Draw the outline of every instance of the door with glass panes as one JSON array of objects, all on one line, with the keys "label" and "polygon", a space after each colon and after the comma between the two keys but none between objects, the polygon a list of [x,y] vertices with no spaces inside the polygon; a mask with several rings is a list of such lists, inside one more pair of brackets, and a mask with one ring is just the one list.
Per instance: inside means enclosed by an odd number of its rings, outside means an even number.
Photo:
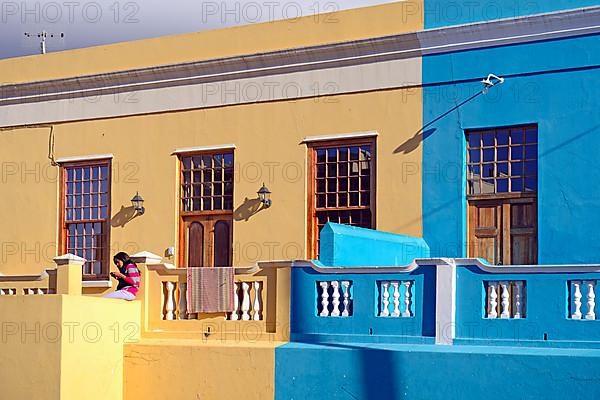
[{"label": "door with glass panes", "polygon": [[181,166],[181,194],[179,256],[179,265],[183,267],[223,267],[232,265],[233,219],[233,152],[220,152],[218,153],[205,153],[184,155],[180,156]]},{"label": "door with glass panes", "polygon": [[520,126],[514,127],[471,131],[467,131],[468,155],[467,197],[468,205],[468,256],[482,258],[493,264],[516,265],[537,263],[537,175],[538,167],[537,144],[537,126]]}]

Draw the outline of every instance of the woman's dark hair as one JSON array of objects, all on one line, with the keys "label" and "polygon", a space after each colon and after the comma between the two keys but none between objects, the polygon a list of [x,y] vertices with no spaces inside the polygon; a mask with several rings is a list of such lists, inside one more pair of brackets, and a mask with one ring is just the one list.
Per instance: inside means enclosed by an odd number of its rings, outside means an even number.
[{"label": "woman's dark hair", "polygon": [[124,266],[128,266],[127,265],[132,263],[128,254],[124,252],[120,252],[115,255],[114,254],[113,260],[116,264],[117,259],[118,260],[122,261]]}]

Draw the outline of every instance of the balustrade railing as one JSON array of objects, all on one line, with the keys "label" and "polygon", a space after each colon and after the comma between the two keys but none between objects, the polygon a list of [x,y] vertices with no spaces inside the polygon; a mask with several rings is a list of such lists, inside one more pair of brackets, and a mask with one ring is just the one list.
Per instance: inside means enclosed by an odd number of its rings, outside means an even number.
[{"label": "balustrade railing", "polygon": [[525,318],[525,281],[485,281],[487,297],[486,298],[486,317],[490,319],[500,318],[503,319],[516,319]]},{"label": "balustrade railing", "polygon": [[317,312],[320,317],[348,317],[352,315],[352,298],[351,291],[352,281],[344,280],[341,281],[335,280],[333,281],[327,281],[317,282],[317,295],[318,299],[317,304]]},{"label": "balustrade railing", "polygon": [[570,282],[570,301],[572,313],[571,312],[570,319],[579,320],[583,319],[588,320],[596,320],[596,306],[595,297],[596,299],[595,291],[598,280],[575,280]]},{"label": "balustrade railing", "polygon": [[486,343],[518,345],[539,345],[544,342],[550,342],[558,346],[567,346],[600,347],[600,327],[596,326],[596,286],[600,276],[600,267],[592,265],[585,266],[493,266],[480,263],[468,265],[468,260],[460,260],[456,267],[457,284],[456,291],[456,338],[459,343]]},{"label": "balustrade railing", "polygon": [[413,297],[411,290],[414,284],[414,281],[407,280],[407,281],[378,281],[379,295],[379,317],[391,317],[395,318],[404,317],[410,317],[414,315],[414,312],[411,308]]},{"label": "balustrade railing", "polygon": [[56,294],[56,270],[49,269],[38,275],[20,275],[0,276],[0,296],[26,296],[37,295]]},{"label": "balustrade railing", "polygon": [[239,339],[246,329],[260,333],[261,339],[281,340],[287,332],[289,321],[289,313],[285,317],[280,311],[280,303],[289,305],[289,269],[286,277],[277,267],[271,268],[236,268],[234,282],[234,311],[229,313],[189,313],[187,305],[187,272],[185,268],[179,268],[166,264],[149,264],[137,263],[142,272],[142,286],[139,298],[143,301],[145,336],[152,337],[199,337],[208,338],[214,336],[223,338],[234,335]]},{"label": "balustrade railing", "polygon": [[313,262],[296,262],[292,272],[293,285],[292,300],[292,340],[314,342],[345,341],[377,341],[388,340],[394,342],[416,341],[433,343],[435,335],[435,265],[429,265],[405,267],[325,267]]},{"label": "balustrade railing", "polygon": [[234,311],[227,314],[227,320],[231,320],[236,321],[240,320],[245,321],[262,321],[264,316],[263,311],[263,303],[264,305],[263,293],[264,281],[248,281],[238,280],[235,282],[234,297]]}]

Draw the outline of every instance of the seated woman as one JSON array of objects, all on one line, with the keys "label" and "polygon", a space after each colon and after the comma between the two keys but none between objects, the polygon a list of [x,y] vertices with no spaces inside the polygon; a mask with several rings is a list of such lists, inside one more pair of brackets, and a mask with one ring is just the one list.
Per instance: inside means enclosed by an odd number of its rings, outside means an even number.
[{"label": "seated woman", "polygon": [[136,265],[130,259],[129,255],[124,252],[119,252],[114,256],[113,260],[118,269],[118,272],[111,272],[110,275],[118,281],[118,285],[116,291],[103,296],[105,298],[124,299],[129,301],[134,300],[139,289],[140,281],[140,272]]}]

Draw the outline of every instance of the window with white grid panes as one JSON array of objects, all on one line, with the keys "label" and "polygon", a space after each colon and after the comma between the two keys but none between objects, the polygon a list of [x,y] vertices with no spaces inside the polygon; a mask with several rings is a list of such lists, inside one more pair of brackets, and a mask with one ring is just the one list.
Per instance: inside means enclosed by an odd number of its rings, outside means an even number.
[{"label": "window with white grid panes", "polygon": [[319,256],[319,234],[324,225],[328,222],[332,222],[367,228],[373,228],[373,206],[372,201],[374,178],[374,142],[369,140],[364,142],[315,144],[311,147],[312,171],[311,185],[312,195],[310,206],[312,214],[312,250],[314,258]]},{"label": "window with white grid panes", "polygon": [[219,153],[191,155],[181,156],[181,212],[186,213],[199,213],[208,211],[233,210],[233,188],[234,160],[232,152],[221,152]]},{"label": "window with white grid panes", "polygon": [[515,127],[468,131],[466,134],[467,138],[467,146],[468,194],[473,195],[528,192],[532,193],[537,192],[538,170],[538,137],[537,126],[519,126]]},{"label": "window with white grid panes", "polygon": [[83,269],[84,279],[107,278],[110,267],[109,259],[110,255],[109,235],[111,175],[110,167],[110,160],[88,163],[62,165],[63,193],[62,205],[63,225],[63,250],[67,253],[75,254],[86,260]]}]

